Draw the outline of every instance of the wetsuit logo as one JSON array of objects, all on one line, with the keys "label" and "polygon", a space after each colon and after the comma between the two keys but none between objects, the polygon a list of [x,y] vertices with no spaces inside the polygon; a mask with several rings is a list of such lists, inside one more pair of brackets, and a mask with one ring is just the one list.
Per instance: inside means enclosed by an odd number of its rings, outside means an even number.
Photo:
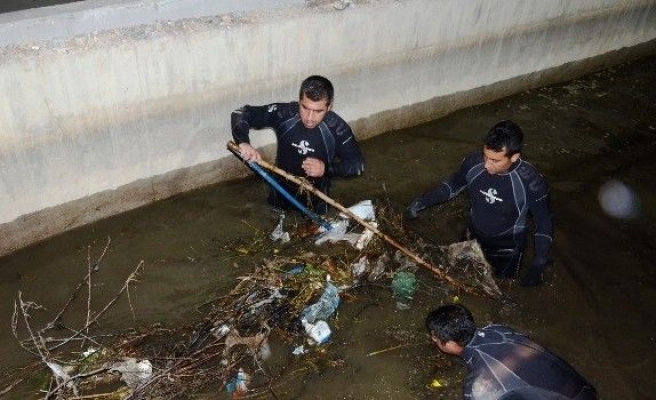
[{"label": "wetsuit logo", "polygon": [[494,204],[496,201],[503,202],[503,199],[500,198],[496,196],[497,194],[497,190],[493,188],[489,188],[487,192],[485,192],[482,190],[480,190],[480,194],[481,192],[485,197],[486,202],[490,204]]},{"label": "wetsuit logo", "polygon": [[267,109],[267,112],[271,113],[276,111],[277,107],[275,104],[271,104],[273,105],[269,105]]},{"label": "wetsuit logo", "polygon": [[297,150],[299,154],[304,155],[308,154],[310,152],[314,152],[315,150],[309,147],[309,142],[305,140],[301,140],[299,144],[292,143],[292,146],[297,148],[299,150]]}]

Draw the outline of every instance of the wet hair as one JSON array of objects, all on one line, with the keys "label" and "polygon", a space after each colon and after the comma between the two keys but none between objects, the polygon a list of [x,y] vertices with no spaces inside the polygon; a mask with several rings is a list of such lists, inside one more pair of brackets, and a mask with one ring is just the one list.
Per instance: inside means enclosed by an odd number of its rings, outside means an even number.
[{"label": "wet hair", "polygon": [[304,80],[301,85],[299,93],[299,100],[302,100],[304,95],[311,100],[314,101],[327,100],[327,105],[331,105],[334,97],[334,89],[332,83],[325,77],[317,75],[312,75]]},{"label": "wet hair", "polygon": [[463,347],[469,343],[475,334],[477,327],[470,311],[462,305],[456,304],[447,304],[437,308],[429,313],[426,319],[426,327],[431,335],[436,337],[442,342],[453,341]]},{"label": "wet hair", "polygon": [[510,120],[505,120],[498,123],[489,130],[485,138],[485,147],[496,152],[505,151],[505,155],[509,157],[521,151],[523,144],[523,133],[520,127]]}]

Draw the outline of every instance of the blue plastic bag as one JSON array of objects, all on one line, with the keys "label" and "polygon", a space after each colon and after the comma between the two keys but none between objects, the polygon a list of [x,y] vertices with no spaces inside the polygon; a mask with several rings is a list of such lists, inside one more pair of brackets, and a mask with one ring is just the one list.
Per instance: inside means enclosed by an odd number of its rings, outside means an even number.
[{"label": "blue plastic bag", "polygon": [[300,318],[310,323],[314,323],[317,320],[324,320],[330,317],[336,310],[340,302],[339,289],[330,282],[326,282],[323,293],[317,302],[305,308],[302,312]]}]

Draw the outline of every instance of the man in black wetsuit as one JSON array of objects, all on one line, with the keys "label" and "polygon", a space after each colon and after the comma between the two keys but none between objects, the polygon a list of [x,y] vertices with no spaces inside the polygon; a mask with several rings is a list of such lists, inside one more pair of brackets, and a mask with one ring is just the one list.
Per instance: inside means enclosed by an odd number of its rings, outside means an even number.
[{"label": "man in black wetsuit", "polygon": [[471,200],[470,216],[466,233],[466,239],[475,239],[479,242],[487,260],[493,266],[496,277],[503,278],[512,278],[517,274],[527,242],[527,216],[531,213],[535,226],[534,240],[535,246],[535,256],[531,267],[521,280],[522,286],[535,286],[542,283],[544,270],[550,261],[549,255],[553,234],[552,214],[549,202],[548,186],[543,178],[533,166],[519,157],[523,142],[523,132],[513,121],[503,121],[495,125],[487,134],[482,151],[469,154],[462,162],[459,171],[435,189],[416,198],[409,206],[406,215],[411,219],[416,218],[418,212],[430,206],[448,201],[466,190]]},{"label": "man in black wetsuit", "polygon": [[[250,145],[249,134],[250,129],[272,128],[277,138],[277,147],[276,166],[291,174],[306,177],[314,186],[324,193],[329,194],[330,178],[361,175],[364,170],[364,159],[350,127],[344,120],[331,110],[335,91],[330,81],[324,77],[315,75],[307,78],[301,84],[298,102],[276,103],[263,106],[245,106],[232,113],[231,122],[233,138],[239,145],[240,153],[245,161],[261,160],[261,154]],[[309,203],[308,195],[304,197],[299,194],[298,186],[279,179],[280,184],[284,187],[301,202],[320,214],[327,212],[327,205],[319,199]],[[290,205],[288,201],[272,189],[268,198],[269,204],[278,209],[288,209]]]},{"label": "man in black wetsuit", "polygon": [[469,373],[464,386],[464,399],[477,400],[595,400],[598,396],[593,386],[565,361],[548,350],[532,341],[526,336],[502,325],[492,325],[478,329],[471,314],[465,307],[458,304],[446,304],[429,313],[426,319],[426,326],[433,342],[445,353],[461,357],[468,366]]}]

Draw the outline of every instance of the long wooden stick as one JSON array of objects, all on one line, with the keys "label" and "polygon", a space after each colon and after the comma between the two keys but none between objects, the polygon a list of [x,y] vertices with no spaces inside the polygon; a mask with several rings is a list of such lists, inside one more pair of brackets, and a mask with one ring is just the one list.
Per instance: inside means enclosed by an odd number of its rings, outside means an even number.
[{"label": "long wooden stick", "polygon": [[[441,279],[447,282],[453,286],[464,290],[468,292],[477,294],[480,292],[472,287],[465,284],[426,261],[372,225],[355,214],[350,210],[337,202],[319,190],[310,183],[306,179],[295,176],[263,160],[256,162],[261,166],[286,179],[302,187],[351,218],[367,229],[371,231],[382,238],[387,242],[415,261],[420,265],[431,271]],[[239,153],[239,146],[235,143],[231,141],[226,146],[231,150]],[[484,290],[483,293],[491,295]]]},{"label": "long wooden stick", "polygon": [[[417,343],[405,343],[407,344],[403,344],[387,348],[382,350],[371,352],[366,355],[367,357],[374,356],[391,351],[402,348],[410,346],[415,346],[419,344]],[[422,343],[422,345],[424,344],[426,343]]]}]

